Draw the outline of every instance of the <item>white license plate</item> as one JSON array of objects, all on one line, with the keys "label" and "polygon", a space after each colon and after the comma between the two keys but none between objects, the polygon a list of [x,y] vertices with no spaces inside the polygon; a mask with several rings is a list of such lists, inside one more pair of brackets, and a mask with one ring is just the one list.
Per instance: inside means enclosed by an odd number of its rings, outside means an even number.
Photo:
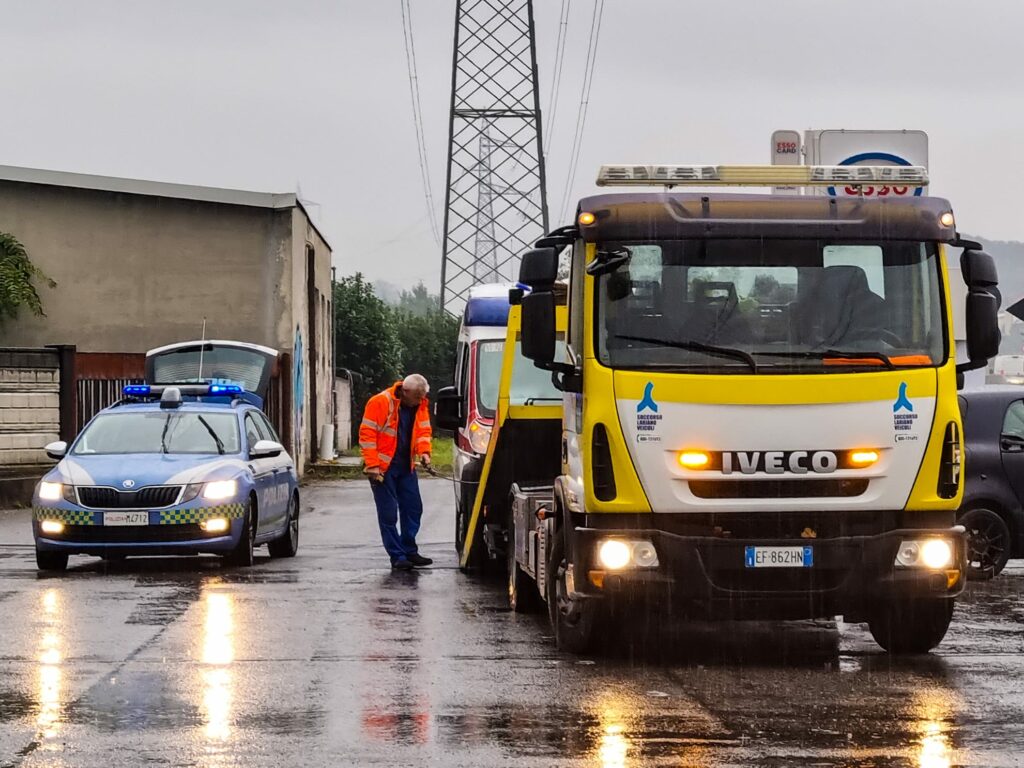
[{"label": "white license plate", "polygon": [[745,566],[749,568],[765,568],[782,567],[809,568],[813,566],[813,547],[809,546],[783,547],[763,546],[745,546]]},{"label": "white license plate", "polygon": [[144,526],[149,524],[149,513],[145,511],[139,512],[103,512],[103,525],[108,526]]}]

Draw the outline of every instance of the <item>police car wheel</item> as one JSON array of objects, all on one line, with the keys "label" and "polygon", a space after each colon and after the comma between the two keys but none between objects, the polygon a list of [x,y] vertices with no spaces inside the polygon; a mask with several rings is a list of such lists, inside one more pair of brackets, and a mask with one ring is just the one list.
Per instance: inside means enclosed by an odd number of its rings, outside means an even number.
[{"label": "police car wheel", "polygon": [[277,539],[268,543],[268,549],[270,556],[274,558],[291,557],[295,556],[297,552],[299,539],[299,511],[297,497],[293,494],[288,507],[288,525],[283,535]]},{"label": "police car wheel", "polygon": [[45,551],[36,549],[36,559],[38,570],[45,571],[61,572],[67,569],[69,557],[67,553],[50,551]]},{"label": "police car wheel", "polygon": [[225,558],[226,563],[233,566],[248,567],[253,565],[256,527],[254,523],[253,518],[256,507],[251,497],[245,508],[243,528],[238,544]]}]

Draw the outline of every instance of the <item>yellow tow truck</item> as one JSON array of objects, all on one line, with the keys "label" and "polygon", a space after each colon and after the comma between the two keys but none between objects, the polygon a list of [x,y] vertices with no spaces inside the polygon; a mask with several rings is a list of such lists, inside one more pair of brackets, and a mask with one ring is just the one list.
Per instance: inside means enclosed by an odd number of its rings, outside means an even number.
[{"label": "yellow tow truck", "polygon": [[[792,186],[927,185],[927,172],[919,166],[602,166],[598,186],[663,186],[664,190],[599,195],[580,200],[575,222],[544,237],[522,259],[519,288],[513,290],[498,415],[460,560],[469,565],[484,520],[505,530],[487,544],[491,560],[505,556],[512,607],[523,611],[546,603],[558,647],[586,652],[613,616],[626,621],[639,610],[715,618],[797,619],[843,615],[846,621],[866,621],[876,642],[893,653],[927,652],[943,640],[965,580],[964,530],[954,523],[962,492],[962,431],[956,395],[965,371],[983,366],[998,349],[998,294],[995,262],[974,243],[959,238],[949,202],[928,195],[888,199],[802,195],[728,194],[714,188],[725,186]],[[511,407],[507,397],[517,339],[524,357],[552,373],[562,404]],[[957,365],[947,247],[964,248],[959,264],[967,290],[963,310],[969,359]],[[437,408],[441,422],[461,408],[457,395],[440,393]],[[569,284],[556,280],[561,252],[570,256]],[[714,191],[679,192],[686,185]]]}]

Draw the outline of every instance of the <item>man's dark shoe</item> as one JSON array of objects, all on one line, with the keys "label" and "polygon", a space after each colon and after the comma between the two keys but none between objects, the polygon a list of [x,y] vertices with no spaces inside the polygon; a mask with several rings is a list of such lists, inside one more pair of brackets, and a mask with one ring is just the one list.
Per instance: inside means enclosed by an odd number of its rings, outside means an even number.
[{"label": "man's dark shoe", "polygon": [[413,563],[406,559],[398,560],[392,562],[391,566],[392,570],[399,571],[409,571],[413,569]]},{"label": "man's dark shoe", "polygon": [[422,556],[418,554],[407,555],[408,560],[412,565],[417,567],[428,566],[433,563],[433,559]]}]

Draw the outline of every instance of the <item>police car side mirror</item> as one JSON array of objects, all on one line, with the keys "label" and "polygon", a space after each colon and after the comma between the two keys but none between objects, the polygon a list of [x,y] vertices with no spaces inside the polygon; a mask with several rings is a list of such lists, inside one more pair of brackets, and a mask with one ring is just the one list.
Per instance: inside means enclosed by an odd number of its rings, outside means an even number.
[{"label": "police car side mirror", "polygon": [[280,443],[269,440],[258,440],[250,450],[250,457],[254,459],[259,458],[275,458],[284,452],[284,447]]},{"label": "police car side mirror", "polygon": [[60,460],[66,455],[68,446],[65,441],[56,441],[50,443],[45,446],[44,451],[48,457],[54,460]]}]

